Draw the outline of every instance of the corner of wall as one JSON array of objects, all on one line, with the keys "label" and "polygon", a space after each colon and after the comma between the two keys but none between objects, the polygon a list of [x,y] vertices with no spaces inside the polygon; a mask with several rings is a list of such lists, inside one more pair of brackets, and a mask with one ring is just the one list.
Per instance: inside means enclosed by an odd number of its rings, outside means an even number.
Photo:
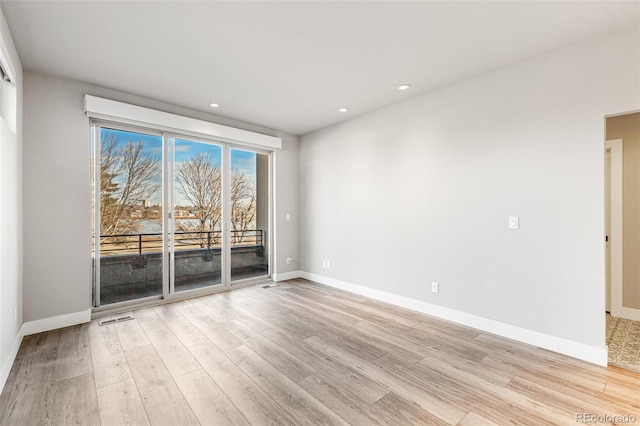
[{"label": "corner of wall", "polygon": [[3,390],[9,375],[18,352],[24,335],[21,327],[17,335],[16,335],[13,343],[6,359],[3,361],[2,368],[0,371],[0,394]]},{"label": "corner of wall", "polygon": [[6,20],[0,6],[0,60],[11,81],[3,83],[0,99],[0,129],[2,133],[0,177],[0,197],[3,202],[0,207],[0,233],[2,237],[0,243],[0,317],[0,392],[4,386],[22,341],[23,301],[23,212],[22,178],[23,122],[23,68]]},{"label": "corner of wall", "polygon": [[[274,262],[275,268],[273,276],[273,280],[279,280],[279,277],[295,275],[300,265],[300,253],[299,236],[300,232],[299,183],[299,136],[278,132],[277,136],[281,137],[283,142],[283,148],[276,153],[275,174],[274,221],[276,236],[275,258]],[[291,263],[287,263],[288,256],[292,258]]]}]

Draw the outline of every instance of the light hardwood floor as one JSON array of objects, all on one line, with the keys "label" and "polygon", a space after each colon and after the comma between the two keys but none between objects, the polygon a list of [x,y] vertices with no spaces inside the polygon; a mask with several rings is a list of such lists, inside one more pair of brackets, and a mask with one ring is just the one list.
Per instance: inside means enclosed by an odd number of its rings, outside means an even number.
[{"label": "light hardwood floor", "polygon": [[292,280],[270,289],[257,286],[130,312],[136,319],[100,327],[97,322],[25,337],[0,400],[0,424],[5,425],[228,425],[408,425],[575,424],[578,412],[596,415],[633,415],[640,423],[640,375],[615,368],[602,368],[557,354],[303,280]]}]

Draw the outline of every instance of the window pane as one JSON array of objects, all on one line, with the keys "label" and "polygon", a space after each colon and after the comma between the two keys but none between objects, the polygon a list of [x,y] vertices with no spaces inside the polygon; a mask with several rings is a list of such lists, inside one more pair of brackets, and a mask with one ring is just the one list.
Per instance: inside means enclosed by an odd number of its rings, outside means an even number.
[{"label": "window pane", "polygon": [[231,252],[231,281],[247,278],[268,275],[268,246],[266,233],[268,229],[268,156],[250,151],[235,149],[231,149],[231,228],[230,232]]},{"label": "window pane", "polygon": [[162,205],[162,137],[140,133],[104,128],[100,128],[99,188],[100,206],[99,242],[100,256],[100,304],[106,304],[162,294],[163,260]]},{"label": "window pane", "polygon": [[174,247],[175,255],[174,281],[176,292],[213,285],[221,284],[222,206],[222,181],[221,166],[222,148],[218,145],[176,139],[174,147],[175,180],[174,203],[175,229]]}]

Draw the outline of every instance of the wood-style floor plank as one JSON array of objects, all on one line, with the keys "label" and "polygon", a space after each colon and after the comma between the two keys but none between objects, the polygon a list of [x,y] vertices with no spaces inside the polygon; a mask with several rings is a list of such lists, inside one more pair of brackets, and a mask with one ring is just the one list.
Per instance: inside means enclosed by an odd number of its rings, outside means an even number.
[{"label": "wood-style floor plank", "polygon": [[492,384],[472,374],[466,373],[446,363],[435,360],[427,365],[420,364],[408,365],[388,354],[377,362],[381,367],[387,368],[408,380],[416,379],[422,381],[422,388],[429,388],[433,382],[440,383],[447,399],[472,410],[498,423],[504,423],[513,420],[523,423],[534,422],[539,425],[555,425],[564,416],[548,404],[541,406],[537,405],[524,396],[508,388]]},{"label": "wood-style floor plank", "polygon": [[[150,344],[137,319],[118,323],[111,325],[114,327],[119,338],[122,350],[124,351],[139,347],[143,347]],[[133,315],[133,313],[127,313],[122,316]]]},{"label": "wood-style floor plank", "polygon": [[513,390],[522,395],[531,399],[544,399],[549,406],[565,412],[568,414],[573,413],[587,413],[595,415],[602,411],[601,407],[597,407],[588,401],[580,400],[577,398],[545,387],[516,376],[509,383],[506,388]]},{"label": "wood-style floor plank", "polygon": [[248,426],[248,422],[204,370],[198,370],[193,372],[185,374],[175,379],[176,383],[195,414],[202,425],[209,425],[216,426],[220,425],[239,426]]},{"label": "wood-style floor plank", "polygon": [[133,320],[98,326],[98,322],[25,336],[0,398],[0,425],[197,425],[305,425],[330,424],[373,425],[501,425],[506,424],[545,425],[576,424],[576,413],[640,416],[640,375],[617,368],[604,368],[538,348],[298,278],[267,289],[257,286],[122,313],[111,317],[133,316]]},{"label": "wood-style floor plank", "polygon": [[269,395],[265,392],[224,354],[212,344],[208,343],[190,348],[190,350],[211,378],[252,425],[294,425],[298,424],[297,418],[273,401]]},{"label": "wood-style floor plank", "polygon": [[239,319],[225,323],[230,332],[247,346],[266,360],[274,367],[292,380],[297,381],[302,379],[314,373],[316,371],[294,356],[290,354],[268,339],[244,325]]},{"label": "wood-style floor plank", "polygon": [[331,379],[324,376],[319,373],[317,373],[297,382],[298,385],[350,424],[355,425],[377,425],[382,424],[378,416],[373,411],[373,407],[353,392],[338,385]]},{"label": "wood-style floor plank", "polygon": [[237,318],[234,314],[219,307],[215,302],[217,294],[213,295],[207,296],[189,300],[189,303],[195,306],[211,318],[218,323],[222,323]]},{"label": "wood-style floor plank", "polygon": [[241,341],[235,337],[217,322],[203,312],[196,304],[187,301],[183,304],[177,305],[177,309],[211,342],[215,344],[220,349],[224,351],[242,345]]},{"label": "wood-style floor plank", "polygon": [[98,389],[97,395],[101,421],[102,425],[145,426],[150,424],[140,396],[137,389],[135,381],[131,378]]},{"label": "wood-style floor plank", "polygon": [[[576,398],[587,403],[601,408],[601,412],[606,413],[616,412],[633,413],[637,413],[640,417],[640,407],[636,404],[630,404],[625,400],[591,388],[578,381],[573,381],[559,378],[548,372],[530,371],[526,366],[530,363],[523,362],[520,371],[516,373],[517,376],[547,388]],[[499,363],[495,364],[492,360],[486,359],[481,362],[485,368],[507,368],[506,364]]]},{"label": "wood-style floor plank", "polygon": [[200,366],[180,340],[170,329],[162,319],[157,317],[152,319],[139,320],[139,324],[171,375],[176,377],[186,373],[198,370]]},{"label": "wood-style floor plank", "polygon": [[[347,326],[341,319],[331,318],[325,311],[319,314],[303,305],[296,305],[292,309],[290,305],[280,304],[271,297],[266,301],[255,300],[251,307],[258,305],[269,322],[275,325],[280,329],[288,329],[295,335],[302,337],[311,337],[319,333],[328,332],[334,336],[341,336],[347,339],[357,340],[360,345],[380,350],[378,357],[389,352],[413,362],[423,359],[424,355],[406,347],[405,341],[399,344],[362,329]],[[280,308],[276,314],[269,313],[269,309],[273,310],[273,303],[277,303]],[[299,327],[304,324],[305,330],[301,332],[289,329],[289,326]]]},{"label": "wood-style floor plank", "polygon": [[325,299],[327,303],[337,307],[344,311],[349,312],[375,323],[402,329],[405,327],[410,328],[415,326],[419,323],[413,319],[407,319],[404,315],[399,315],[393,311],[390,312],[375,306],[371,306],[364,303],[349,300],[344,298],[339,295],[333,295]]},{"label": "wood-style floor plank", "polygon": [[198,330],[198,329],[195,325],[183,316],[178,307],[186,302],[176,302],[175,304],[167,305],[162,305],[154,308],[157,314],[165,323],[173,333],[182,343],[186,348],[205,343],[209,340]]},{"label": "wood-style floor plank", "polygon": [[304,317],[298,313],[292,315],[292,311],[290,307],[282,304],[278,298],[274,298],[269,292],[259,295],[265,298],[261,302],[254,299],[248,301],[243,297],[244,306],[246,306],[275,328],[288,332],[292,335],[298,336],[302,339],[315,335],[316,325],[316,321],[310,322],[307,317]]},{"label": "wood-style floor plank", "polygon": [[39,351],[47,347],[55,346],[59,345],[61,332],[65,329],[57,329],[44,333],[40,333],[29,335],[24,337],[19,352],[15,358],[19,358]]},{"label": "wood-style floor plank", "polygon": [[79,326],[67,327],[61,330],[60,338],[58,345],[57,361],[55,365],[54,380],[63,380],[94,372],[92,370],[91,353],[89,341],[88,330],[89,324],[77,325]]},{"label": "wood-style floor plank", "polygon": [[125,380],[130,379],[132,376],[114,326],[100,326],[98,322],[94,321],[90,325],[88,329],[89,338],[91,349],[91,357],[93,365],[93,372],[96,386],[98,389]]},{"label": "wood-style floor plank", "polygon": [[88,373],[67,379],[56,381],[53,386],[52,390],[53,398],[51,420],[51,425],[85,426],[100,425],[100,419],[98,405],[97,394],[93,374]]},{"label": "wood-style floor plank", "polygon": [[608,380],[604,392],[609,395],[613,396],[622,400],[629,404],[636,406],[640,406],[640,381],[636,377],[633,382],[625,380],[614,379]]},{"label": "wood-style floor plank", "polygon": [[[343,348],[336,346],[334,342],[315,337],[304,340],[315,349],[329,356],[340,360],[344,364],[352,366],[380,384],[394,391],[448,423],[455,424],[465,416],[468,410],[452,403],[443,396],[441,391],[431,392],[420,387],[414,382],[406,380],[410,377],[399,377],[372,363],[363,359]],[[438,387],[435,382],[433,387]]]},{"label": "wood-style floor plank", "polygon": [[153,347],[149,345],[142,347],[135,348],[125,351],[126,357],[149,419],[152,424],[161,425],[198,425],[199,423],[196,417]]},{"label": "wood-style floor plank", "polygon": [[514,378],[514,374],[512,372],[495,369],[478,368],[478,364],[467,359],[451,355],[447,357],[441,357],[442,353],[438,353],[433,356],[427,356],[418,362],[420,364],[426,366],[433,365],[434,363],[443,362],[462,372],[474,375],[489,383],[495,384],[499,386],[505,386]]},{"label": "wood-style floor plank", "polygon": [[270,330],[262,334],[272,341],[311,367],[318,372],[330,378],[332,382],[345,388],[353,390],[362,400],[369,403],[373,403],[387,394],[390,390],[373,379],[365,375],[360,371],[336,358],[318,351],[313,347],[303,341],[301,342],[291,338],[286,334],[278,330]]},{"label": "wood-style floor plank", "polygon": [[473,412],[469,412],[458,424],[457,426],[500,426],[495,423]]},{"label": "wood-style floor plank", "polygon": [[392,392],[391,392],[372,405],[378,418],[383,424],[390,425],[423,425],[446,426],[448,423],[433,415],[407,400]]},{"label": "wood-style floor plank", "polygon": [[346,422],[320,402],[315,399],[294,382],[274,368],[257,354],[244,345],[227,351],[229,358],[281,406],[290,413],[299,418],[302,424],[317,425],[345,425]]},{"label": "wood-style floor plank", "polygon": [[239,319],[243,321],[243,323],[247,325],[256,331],[261,332],[273,328],[273,326],[259,316],[247,311],[243,306],[238,306],[231,300],[227,294],[221,293],[220,296],[208,300],[219,308],[232,315],[235,319]]},{"label": "wood-style floor plank", "polygon": [[[0,397],[0,425],[15,425],[20,426],[50,422],[51,416],[51,408],[54,396],[52,389],[54,383],[53,376],[56,364],[58,348],[54,346],[43,346],[38,349],[33,349],[31,345],[35,339],[29,339],[27,346],[21,348]],[[20,353],[24,348],[26,353]]]},{"label": "wood-style floor plank", "polygon": [[363,318],[335,308],[331,305],[324,303],[318,299],[308,299],[296,293],[286,292],[281,296],[291,303],[306,309],[311,309],[322,318],[328,318],[337,320],[343,324],[353,326],[363,321]]}]

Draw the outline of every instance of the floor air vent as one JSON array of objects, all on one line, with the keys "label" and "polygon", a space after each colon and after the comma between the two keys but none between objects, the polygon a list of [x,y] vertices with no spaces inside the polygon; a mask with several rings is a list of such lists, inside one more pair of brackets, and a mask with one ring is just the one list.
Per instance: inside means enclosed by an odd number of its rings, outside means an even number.
[{"label": "floor air vent", "polygon": [[100,322],[99,325],[102,326],[108,325],[116,323],[121,322],[132,320],[135,319],[131,316],[127,316],[118,318],[114,319],[110,319],[106,320]]},{"label": "floor air vent", "polygon": [[266,288],[271,288],[279,286],[279,284],[270,284],[263,286],[263,288],[268,289]]}]

